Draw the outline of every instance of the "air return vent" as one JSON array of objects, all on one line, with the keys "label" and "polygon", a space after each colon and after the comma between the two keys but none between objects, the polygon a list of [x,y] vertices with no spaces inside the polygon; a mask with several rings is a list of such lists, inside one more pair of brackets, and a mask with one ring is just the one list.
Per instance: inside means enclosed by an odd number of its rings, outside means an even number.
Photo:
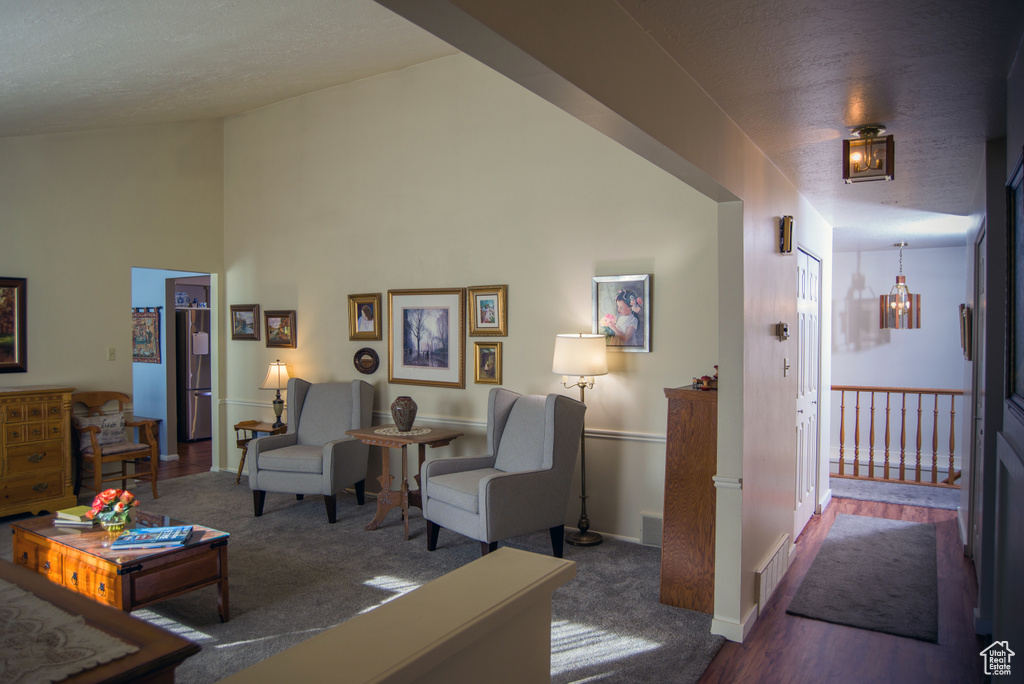
[{"label": "air return vent", "polygon": [[788,534],[783,534],[773,547],[767,558],[756,571],[755,575],[758,589],[758,596],[759,616],[764,610],[766,605],[778,586],[789,566],[789,553],[790,547]]}]

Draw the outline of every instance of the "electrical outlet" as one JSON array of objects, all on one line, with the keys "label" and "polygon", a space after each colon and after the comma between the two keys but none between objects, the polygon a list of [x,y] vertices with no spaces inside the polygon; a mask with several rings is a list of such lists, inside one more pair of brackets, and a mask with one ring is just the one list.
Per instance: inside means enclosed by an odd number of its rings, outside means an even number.
[{"label": "electrical outlet", "polygon": [[107,361],[116,361],[116,347],[109,347],[107,350]]}]

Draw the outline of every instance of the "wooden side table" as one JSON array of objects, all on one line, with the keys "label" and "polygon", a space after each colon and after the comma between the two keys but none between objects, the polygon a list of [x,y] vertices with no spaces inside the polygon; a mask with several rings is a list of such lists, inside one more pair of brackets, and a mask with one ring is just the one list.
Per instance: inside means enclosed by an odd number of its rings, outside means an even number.
[{"label": "wooden side table", "polygon": [[[419,486],[419,469],[425,461],[425,450],[428,445],[433,448],[447,445],[459,437],[463,436],[463,433],[438,428],[415,428],[407,432],[400,432],[395,425],[388,425],[345,431],[350,435],[369,445],[382,446],[382,474],[378,479],[381,485],[375,518],[364,528],[368,531],[376,530],[391,509],[400,506],[403,514],[405,531],[405,540],[409,539],[408,509],[410,505],[423,508],[419,490],[410,492],[408,484],[407,447],[411,445],[418,445],[418,470],[414,478]],[[390,487],[394,478],[390,473],[389,449],[398,447],[402,448],[402,479],[400,492],[393,492]]]},{"label": "wooden side table", "polygon": [[268,435],[281,434],[285,433],[287,428],[286,423],[280,426],[275,428],[272,424],[255,420],[250,420],[237,423],[234,427],[236,431],[236,444],[238,448],[242,449],[242,454],[236,477],[236,485],[240,483],[240,479],[245,463],[247,452],[249,442],[256,437],[258,433],[264,433]]}]

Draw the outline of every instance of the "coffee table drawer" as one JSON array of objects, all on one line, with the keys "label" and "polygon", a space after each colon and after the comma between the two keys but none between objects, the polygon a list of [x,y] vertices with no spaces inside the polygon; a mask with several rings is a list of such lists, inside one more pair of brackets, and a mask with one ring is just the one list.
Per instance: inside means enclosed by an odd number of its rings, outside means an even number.
[{"label": "coffee table drawer", "polygon": [[35,543],[21,535],[16,535],[14,549],[14,563],[47,577],[58,584],[62,582],[62,569],[63,555],[60,551]]},{"label": "coffee table drawer", "polygon": [[220,581],[223,577],[220,566],[221,557],[219,551],[212,549],[197,549],[193,555],[166,563],[131,572],[121,578],[131,582],[131,601],[133,606],[142,606],[196,588]]},{"label": "coffee table drawer", "polygon": [[120,608],[121,586],[121,578],[116,573],[106,572],[97,567],[80,560],[68,557],[64,561],[63,583],[65,587],[101,602],[115,607]]}]

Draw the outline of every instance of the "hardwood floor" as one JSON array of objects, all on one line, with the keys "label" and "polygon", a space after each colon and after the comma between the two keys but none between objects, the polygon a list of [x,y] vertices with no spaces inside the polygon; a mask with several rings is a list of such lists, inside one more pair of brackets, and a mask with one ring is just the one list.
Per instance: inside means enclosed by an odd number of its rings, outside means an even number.
[{"label": "hardwood floor", "polygon": [[[743,644],[726,642],[701,679],[700,684],[747,682],[779,683],[820,682],[838,683],[889,682],[933,684],[940,682],[972,683],[985,681],[979,652],[989,644],[973,632],[973,609],[978,594],[973,565],[962,553],[955,511],[840,499],[834,499],[821,515],[814,516],[797,541],[794,559],[785,578]],[[939,639],[937,644],[790,615],[784,612],[839,513],[932,523],[936,526],[939,609]]]},{"label": "hardwood floor", "polygon": [[191,442],[178,442],[178,449],[179,461],[165,461],[161,460],[158,466],[158,481],[203,472],[207,472],[211,469],[212,461],[212,443],[210,439]]}]

